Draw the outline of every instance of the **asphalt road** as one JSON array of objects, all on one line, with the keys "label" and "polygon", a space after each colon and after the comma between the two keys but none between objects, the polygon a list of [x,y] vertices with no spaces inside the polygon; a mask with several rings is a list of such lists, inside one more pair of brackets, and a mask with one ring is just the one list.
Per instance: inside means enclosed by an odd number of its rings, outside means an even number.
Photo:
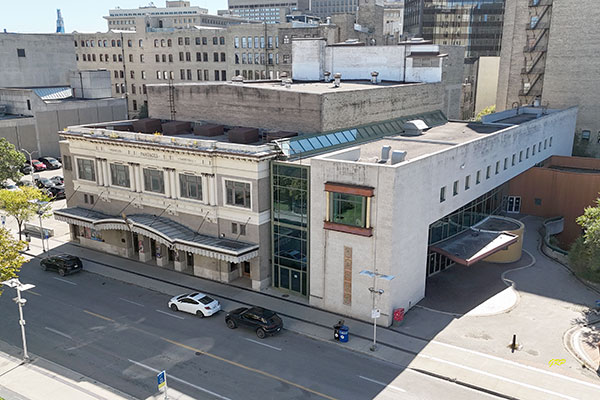
[{"label": "asphalt road", "polygon": [[[29,351],[88,377],[118,389],[136,398],[144,399],[156,393],[156,371],[167,370],[169,386],[197,399],[362,399],[480,399],[492,396],[352,352],[331,344],[314,340],[285,330],[278,335],[260,341],[252,331],[241,328],[230,330],[225,325],[223,312],[209,318],[201,319],[192,315],[172,311],[166,307],[170,296],[84,271],[78,274],[62,277],[55,273],[41,271],[38,259],[33,259],[21,270],[21,282],[35,284],[36,288],[24,294],[28,301],[24,309]],[[12,299],[12,289],[6,289],[0,300],[0,340],[21,348],[18,310]]]}]

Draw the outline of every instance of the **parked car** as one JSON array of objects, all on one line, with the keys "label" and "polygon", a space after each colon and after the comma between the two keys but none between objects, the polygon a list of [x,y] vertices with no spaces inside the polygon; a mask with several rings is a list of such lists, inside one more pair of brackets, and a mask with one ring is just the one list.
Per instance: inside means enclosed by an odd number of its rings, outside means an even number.
[{"label": "parked car", "polygon": [[218,301],[202,293],[196,292],[189,294],[183,294],[172,298],[167,305],[174,311],[180,311],[187,312],[201,317],[208,317],[220,311],[221,307]]},{"label": "parked car", "polygon": [[41,260],[40,263],[41,268],[45,271],[49,270],[54,271],[58,271],[59,275],[63,276],[69,274],[81,271],[83,266],[81,260],[77,257],[72,255],[64,254],[59,255],[47,257]]},{"label": "parked car", "polygon": [[52,157],[40,157],[39,160],[41,162],[45,165],[46,165],[47,169],[51,170],[52,169],[58,169],[62,167],[62,165],[59,161]]},{"label": "parked car", "polygon": [[65,193],[64,186],[56,184],[51,180],[47,178],[43,177],[35,176],[35,182],[37,187],[43,190],[51,197],[57,199],[66,198]]},{"label": "parked car", "polygon": [[11,180],[9,179],[1,183],[0,186],[0,188],[3,189],[11,191],[19,190],[18,189],[17,185]]},{"label": "parked car", "polygon": [[244,307],[233,310],[225,316],[226,325],[231,329],[235,329],[239,326],[245,326],[249,327],[255,331],[257,336],[261,339],[265,338],[268,335],[273,335],[279,332],[283,327],[283,323],[280,317],[273,311],[259,307],[254,307],[250,308]]},{"label": "parked car", "polygon": [[34,168],[27,162],[21,168],[21,172],[24,174],[28,175],[34,172]]},{"label": "parked car", "polygon": [[38,177],[34,177],[37,188],[44,189],[44,188],[48,189],[55,186],[55,185],[50,179],[43,177],[42,177],[36,176]]},{"label": "parked car", "polygon": [[51,181],[56,185],[64,185],[64,178],[61,176],[54,176],[50,178],[50,182]]},{"label": "parked car", "polygon": [[26,161],[26,164],[31,165],[35,171],[42,171],[47,169],[46,165],[36,159],[35,159],[31,161],[31,163],[28,161]]}]

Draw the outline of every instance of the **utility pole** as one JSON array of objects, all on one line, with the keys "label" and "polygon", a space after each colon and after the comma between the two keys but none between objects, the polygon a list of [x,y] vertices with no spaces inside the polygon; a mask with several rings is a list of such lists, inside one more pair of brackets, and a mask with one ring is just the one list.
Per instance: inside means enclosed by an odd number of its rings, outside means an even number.
[{"label": "utility pole", "polygon": [[17,297],[13,299],[17,304],[19,309],[19,322],[21,329],[24,355],[23,353],[23,361],[28,363],[29,357],[27,347],[25,329],[25,321],[23,315],[23,308],[27,301],[27,300],[21,297],[21,291],[25,291],[31,289],[36,286],[32,284],[23,284],[16,278],[8,280],[0,283],[6,286],[16,289],[17,293]]}]

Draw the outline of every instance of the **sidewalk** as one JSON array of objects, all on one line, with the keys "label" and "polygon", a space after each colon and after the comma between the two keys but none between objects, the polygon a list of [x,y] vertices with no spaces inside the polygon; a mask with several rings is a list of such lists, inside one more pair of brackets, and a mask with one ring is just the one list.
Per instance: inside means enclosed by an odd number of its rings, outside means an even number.
[{"label": "sidewalk", "polygon": [[595,321],[582,327],[578,326],[576,327],[565,335],[565,343],[568,348],[579,361],[589,369],[592,371],[596,371],[600,377],[600,318],[597,318]]}]

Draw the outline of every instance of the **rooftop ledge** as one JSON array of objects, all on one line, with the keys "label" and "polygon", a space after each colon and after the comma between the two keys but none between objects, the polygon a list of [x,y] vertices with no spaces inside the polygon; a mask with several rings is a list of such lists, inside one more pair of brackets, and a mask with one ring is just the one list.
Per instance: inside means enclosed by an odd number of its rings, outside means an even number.
[{"label": "rooftop ledge", "polygon": [[279,153],[274,145],[266,144],[255,145],[249,144],[240,144],[218,141],[219,140],[196,139],[131,132],[118,131],[100,128],[78,126],[68,128],[59,134],[66,136],[78,136],[86,138],[116,142],[145,144],[165,147],[207,152],[220,152],[251,156],[256,157],[273,156]]}]

